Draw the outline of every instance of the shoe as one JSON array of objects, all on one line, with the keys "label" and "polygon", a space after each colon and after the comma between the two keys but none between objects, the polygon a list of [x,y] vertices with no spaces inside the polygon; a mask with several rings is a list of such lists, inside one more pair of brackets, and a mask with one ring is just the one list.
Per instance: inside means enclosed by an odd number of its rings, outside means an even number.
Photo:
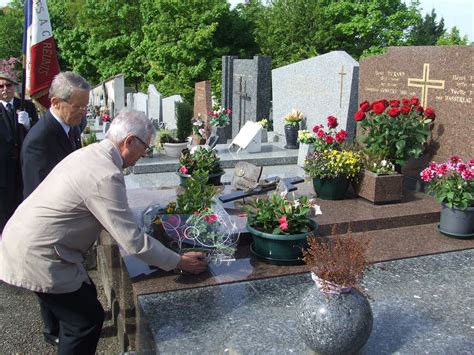
[{"label": "shoe", "polygon": [[58,346],[59,344],[59,337],[48,333],[43,333],[45,341],[49,344],[54,346]]}]

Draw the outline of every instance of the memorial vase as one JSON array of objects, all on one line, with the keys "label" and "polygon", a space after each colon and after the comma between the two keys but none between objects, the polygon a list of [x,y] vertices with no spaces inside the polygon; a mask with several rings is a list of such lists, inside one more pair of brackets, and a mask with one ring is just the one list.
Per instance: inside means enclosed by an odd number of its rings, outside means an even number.
[{"label": "memorial vase", "polygon": [[328,289],[321,288],[320,279],[312,273],[316,285],[308,290],[303,296],[296,315],[296,327],[299,334],[306,344],[310,348],[316,353],[325,354],[348,354],[357,353],[367,341],[372,330],[373,318],[371,307],[367,299],[361,292],[354,288],[345,288],[334,285]]},{"label": "memorial vase", "polygon": [[253,243],[251,247],[253,253],[263,259],[271,261],[299,261],[302,256],[302,248],[307,248],[307,237],[309,233],[313,233],[317,228],[318,224],[312,220],[308,220],[308,232],[290,235],[267,233],[254,228],[247,223],[246,227],[253,239]]},{"label": "memorial vase", "polygon": [[350,181],[347,177],[327,178],[319,178],[315,177],[313,180],[313,186],[316,193],[319,198],[327,200],[339,200],[344,199],[346,193],[350,183]]},{"label": "memorial vase", "polygon": [[362,170],[359,174],[357,179],[353,185],[357,195],[375,204],[385,204],[398,202],[402,200],[403,184],[403,175],[397,174],[378,175],[368,170]]},{"label": "memorial vase", "polygon": [[470,238],[474,236],[474,206],[471,206],[463,210],[456,208],[457,207],[450,208],[444,203],[442,203],[441,210],[440,218],[439,231],[445,235],[455,238],[465,239],[466,238]]},{"label": "memorial vase", "polygon": [[189,146],[189,142],[184,142],[182,143],[163,143],[163,147],[166,155],[172,157],[179,158],[181,155],[182,150],[188,147]]},{"label": "memorial vase", "polygon": [[299,123],[296,125],[285,125],[284,128],[286,140],[286,143],[285,148],[288,149],[298,149],[299,145],[297,141],[298,136],[299,124]]}]

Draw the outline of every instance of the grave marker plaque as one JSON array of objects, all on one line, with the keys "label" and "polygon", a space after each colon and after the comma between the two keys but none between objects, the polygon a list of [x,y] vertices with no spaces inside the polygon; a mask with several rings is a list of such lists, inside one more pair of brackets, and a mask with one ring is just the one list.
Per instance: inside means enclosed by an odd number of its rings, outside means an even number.
[{"label": "grave marker plaque", "polygon": [[194,109],[193,113],[193,117],[196,118],[201,117],[205,124],[205,132],[204,139],[208,139],[211,131],[208,123],[209,117],[209,113],[212,109],[212,104],[211,81],[202,81],[195,83]]}]

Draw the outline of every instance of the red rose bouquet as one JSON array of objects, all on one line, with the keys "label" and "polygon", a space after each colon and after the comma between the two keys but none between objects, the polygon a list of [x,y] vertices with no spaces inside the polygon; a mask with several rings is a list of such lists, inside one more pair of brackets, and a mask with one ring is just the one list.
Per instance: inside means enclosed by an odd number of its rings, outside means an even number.
[{"label": "red rose bouquet", "polygon": [[336,129],[338,125],[337,118],[333,116],[329,116],[327,119],[327,130],[324,129],[322,124],[315,125],[312,129],[312,133],[306,130],[299,130],[298,137],[300,142],[313,145],[316,151],[323,151],[326,149],[339,149],[340,145],[345,142],[348,135],[346,131],[342,129],[338,131]]},{"label": "red rose bouquet", "polygon": [[361,141],[365,144],[365,150],[368,154],[392,161],[396,164],[403,165],[410,158],[419,158],[423,153],[428,139],[431,134],[432,124],[435,118],[435,114],[434,110],[428,107],[425,110],[419,103],[419,99],[414,97],[410,99],[403,98],[402,101],[381,99],[372,103],[365,101],[360,104],[360,110],[356,112],[354,117],[356,121],[360,122],[360,127],[364,130],[365,134]]}]

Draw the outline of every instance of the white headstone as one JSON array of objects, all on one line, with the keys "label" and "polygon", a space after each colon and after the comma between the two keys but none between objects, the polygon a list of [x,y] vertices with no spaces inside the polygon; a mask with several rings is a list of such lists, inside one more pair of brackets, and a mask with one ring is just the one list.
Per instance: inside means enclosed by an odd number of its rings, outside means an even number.
[{"label": "white headstone", "polygon": [[163,121],[162,120],[162,95],[161,95],[153,84],[150,84],[148,88],[148,118],[151,120],[155,120],[159,122]]},{"label": "white headstone", "polygon": [[133,96],[133,109],[137,111],[140,111],[144,113],[148,116],[148,95],[140,92],[138,93],[134,93]]},{"label": "white headstone", "polygon": [[273,110],[274,132],[284,136],[284,126],[283,117],[294,108],[302,112],[306,117],[306,127],[310,130],[315,124],[322,124],[326,127],[328,115],[337,117],[339,124],[338,129],[345,129],[351,138],[355,132],[355,123],[353,116],[358,107],[358,87],[359,63],[344,51],[334,51],[329,53],[308,59],[272,70]]},{"label": "white headstone", "polygon": [[168,129],[176,129],[176,103],[178,102],[182,102],[182,97],[179,95],[173,95],[162,100],[163,123],[165,123],[165,127]]},{"label": "white headstone", "polygon": [[[123,74],[119,74],[114,77],[109,79],[104,82],[107,93],[107,102],[106,104],[108,108],[110,113],[115,117],[125,106],[125,91],[124,78]],[[110,111],[113,109],[113,112]]]},{"label": "white headstone", "polygon": [[135,95],[132,92],[128,92],[126,96],[127,100],[126,105],[128,109],[133,109],[134,105],[133,95]]},{"label": "white headstone", "polygon": [[256,152],[261,152],[262,127],[257,122],[247,121],[235,138],[231,142],[230,146],[235,145],[239,147],[238,151],[239,150],[244,149],[249,153]]}]

